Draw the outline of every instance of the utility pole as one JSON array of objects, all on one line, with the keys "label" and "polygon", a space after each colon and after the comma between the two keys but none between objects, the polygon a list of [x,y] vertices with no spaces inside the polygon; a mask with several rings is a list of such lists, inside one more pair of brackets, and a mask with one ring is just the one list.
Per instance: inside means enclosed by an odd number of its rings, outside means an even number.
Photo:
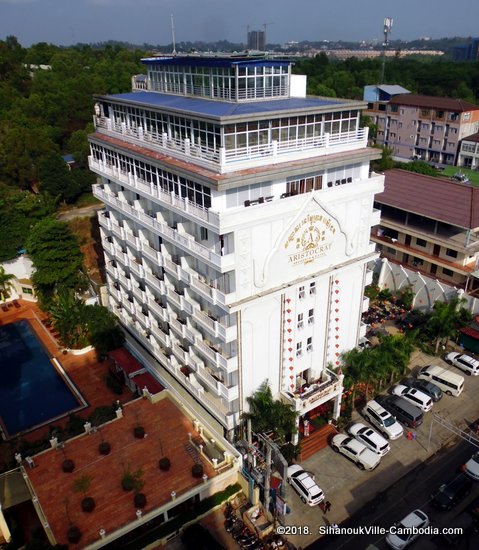
[{"label": "utility pole", "polygon": [[393,24],[393,19],[390,17],[386,17],[384,20],[384,37],[382,55],[382,64],[381,73],[380,84],[384,84],[385,67],[386,49],[388,45],[388,36],[391,31]]},{"label": "utility pole", "polygon": [[172,42],[172,53],[174,54],[178,53],[176,51],[175,37],[174,24],[174,18],[172,13],[171,16],[171,24]]}]

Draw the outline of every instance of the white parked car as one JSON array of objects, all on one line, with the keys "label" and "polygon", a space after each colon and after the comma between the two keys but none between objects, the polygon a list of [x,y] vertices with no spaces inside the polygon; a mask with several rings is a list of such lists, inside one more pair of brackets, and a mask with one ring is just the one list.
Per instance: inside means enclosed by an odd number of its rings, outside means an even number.
[{"label": "white parked car", "polygon": [[479,375],[479,361],[468,355],[455,352],[451,352],[446,355],[444,359],[448,363],[455,366],[469,375]]},{"label": "white parked car", "polygon": [[362,412],[364,418],[378,428],[381,433],[386,437],[392,440],[397,439],[403,435],[403,428],[396,419],[396,418],[387,411],[375,400],[370,400],[363,409]]},{"label": "white parked car", "polygon": [[380,456],[369,449],[361,442],[353,438],[343,434],[338,434],[333,437],[331,444],[333,450],[342,454],[354,462],[355,462],[359,469],[365,469],[370,471],[376,468],[380,462]]},{"label": "white parked car", "polygon": [[425,513],[418,509],[416,509],[405,517],[397,524],[391,527],[386,539],[387,544],[393,549],[400,550],[410,545],[414,540],[420,536],[421,532],[420,530],[426,528],[429,524],[429,518]]},{"label": "white parked car", "polygon": [[389,452],[390,448],[388,441],[371,428],[361,423],[354,423],[348,430],[349,433],[359,441],[365,445],[376,454],[383,456]]},{"label": "white parked car", "polygon": [[304,470],[301,466],[296,464],[288,467],[287,474],[287,480],[299,495],[302,501],[311,506],[314,506],[320,503],[324,500],[324,494],[320,487],[315,483],[314,476]]},{"label": "white parked car", "polygon": [[466,462],[465,467],[465,473],[471,478],[475,480],[479,480],[479,452],[477,452]]},{"label": "white parked car", "polygon": [[399,396],[403,398],[407,401],[419,408],[424,412],[427,412],[431,410],[433,405],[433,402],[430,396],[423,392],[415,388],[414,388],[399,384],[391,388],[391,393],[394,395]]}]

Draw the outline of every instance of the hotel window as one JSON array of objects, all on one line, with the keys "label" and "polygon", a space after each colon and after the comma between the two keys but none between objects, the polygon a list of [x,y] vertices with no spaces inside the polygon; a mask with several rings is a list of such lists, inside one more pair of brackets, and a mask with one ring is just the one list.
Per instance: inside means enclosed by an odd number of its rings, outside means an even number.
[{"label": "hotel window", "polygon": [[429,116],[430,114],[430,110],[428,109],[422,109],[421,111],[421,115],[424,116]]},{"label": "hotel window", "polygon": [[313,350],[312,337],[308,337],[310,338],[307,338],[307,343],[306,348],[307,352],[311,352]]},{"label": "hotel window", "polygon": [[446,248],[446,255],[457,259],[458,253],[457,251],[452,249]]},{"label": "hotel window", "polygon": [[442,268],[442,271],[444,275],[452,277],[454,275],[453,271],[445,268]]},{"label": "hotel window", "polygon": [[425,247],[427,246],[427,241],[424,240],[419,238],[416,238],[416,243],[418,246]]},{"label": "hotel window", "polygon": [[206,228],[202,227],[200,227],[200,239],[203,240],[208,240],[208,231]]},{"label": "hotel window", "polygon": [[305,297],[305,288],[306,287],[302,286],[300,288],[299,286],[299,291],[298,295],[300,300],[304,299]]},{"label": "hotel window", "polygon": [[314,322],[314,309],[310,309],[308,313],[308,325],[312,325]]},{"label": "hotel window", "polygon": [[310,285],[309,294],[312,295],[316,294],[316,284],[315,282],[311,282]]},{"label": "hotel window", "polygon": [[317,190],[320,190],[322,187],[322,175],[316,175],[318,176],[309,177],[297,180],[287,182],[286,188],[286,192],[291,195],[294,195],[306,193]]},{"label": "hotel window", "polygon": [[300,357],[301,356],[303,352],[302,351],[302,342],[298,342],[296,345],[296,357]]},{"label": "hotel window", "polygon": [[298,330],[299,330],[303,329],[304,325],[303,318],[303,314],[301,313],[299,314],[298,315],[297,322],[297,326]]}]

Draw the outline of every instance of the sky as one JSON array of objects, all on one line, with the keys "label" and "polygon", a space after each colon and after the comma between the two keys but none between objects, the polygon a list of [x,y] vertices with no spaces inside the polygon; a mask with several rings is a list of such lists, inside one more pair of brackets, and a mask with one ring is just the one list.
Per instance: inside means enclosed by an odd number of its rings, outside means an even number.
[{"label": "sky", "polygon": [[440,38],[458,36],[479,36],[479,0],[251,0],[0,0],[0,40],[13,34],[25,48],[36,42],[46,42],[58,45],[116,40],[139,44],[165,45],[172,42],[171,19],[173,15],[176,42],[225,40],[238,43],[245,42],[247,30],[262,30],[266,24],[268,42],[337,40],[352,41],[382,39],[384,17],[392,17],[394,21],[390,39],[412,40],[422,37]]}]

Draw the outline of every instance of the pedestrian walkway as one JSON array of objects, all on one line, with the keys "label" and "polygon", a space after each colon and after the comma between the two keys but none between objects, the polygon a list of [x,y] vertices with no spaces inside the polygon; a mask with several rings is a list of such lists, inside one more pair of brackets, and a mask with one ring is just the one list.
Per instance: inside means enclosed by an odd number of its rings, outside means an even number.
[{"label": "pedestrian walkway", "polygon": [[301,439],[301,452],[299,458],[299,462],[303,462],[321,450],[328,446],[330,440],[337,432],[334,426],[327,424],[322,427],[310,433],[310,435]]}]

